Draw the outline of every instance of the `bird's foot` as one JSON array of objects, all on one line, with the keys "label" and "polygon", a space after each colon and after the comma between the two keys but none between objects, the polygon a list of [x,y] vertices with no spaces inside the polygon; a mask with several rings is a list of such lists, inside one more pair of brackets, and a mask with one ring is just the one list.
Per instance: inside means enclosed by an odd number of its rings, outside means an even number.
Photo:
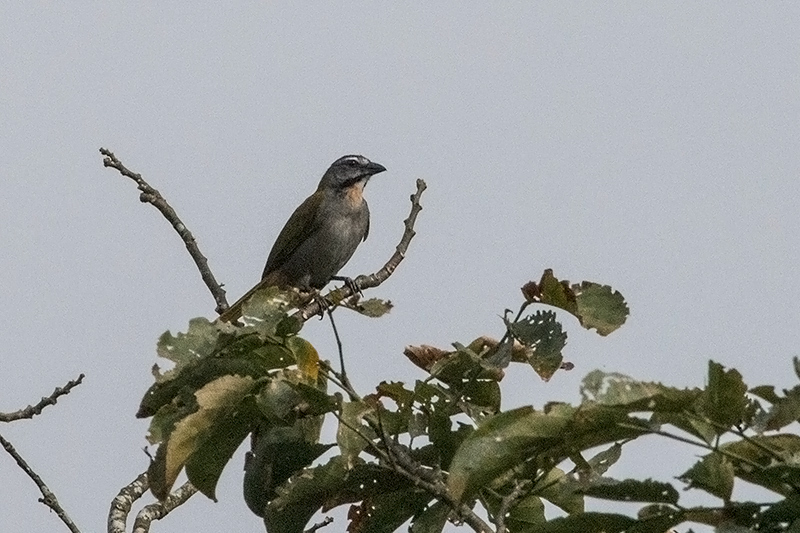
[{"label": "bird's foot", "polygon": [[325,313],[330,311],[336,306],[330,300],[320,293],[318,292],[313,298],[318,304],[319,310],[316,314],[320,316],[320,320],[324,319]]},{"label": "bird's foot", "polygon": [[350,289],[353,295],[357,295],[364,296],[359,286],[355,282],[352,278],[344,276],[333,276],[331,280],[342,281]]}]

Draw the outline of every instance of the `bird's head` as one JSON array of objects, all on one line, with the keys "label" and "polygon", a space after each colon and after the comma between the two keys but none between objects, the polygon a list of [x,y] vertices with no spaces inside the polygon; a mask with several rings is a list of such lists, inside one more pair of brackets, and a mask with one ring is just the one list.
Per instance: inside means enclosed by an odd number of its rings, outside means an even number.
[{"label": "bird's head", "polygon": [[372,176],[386,170],[385,166],[372,162],[362,155],[346,155],[336,160],[324,174],[319,184],[318,190],[327,189],[346,189],[358,184],[364,184]]}]

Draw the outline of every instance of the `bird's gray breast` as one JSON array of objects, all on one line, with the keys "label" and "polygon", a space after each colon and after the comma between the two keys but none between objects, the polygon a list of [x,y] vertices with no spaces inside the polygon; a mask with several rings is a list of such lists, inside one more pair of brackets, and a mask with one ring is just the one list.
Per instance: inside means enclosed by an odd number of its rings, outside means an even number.
[{"label": "bird's gray breast", "polygon": [[365,200],[358,205],[353,206],[351,202],[342,201],[341,197],[337,198],[329,197],[322,203],[319,211],[317,228],[311,237],[299,247],[287,265],[287,269],[301,275],[300,284],[320,288],[327,284],[349,260],[365,236],[369,222],[369,210]]}]

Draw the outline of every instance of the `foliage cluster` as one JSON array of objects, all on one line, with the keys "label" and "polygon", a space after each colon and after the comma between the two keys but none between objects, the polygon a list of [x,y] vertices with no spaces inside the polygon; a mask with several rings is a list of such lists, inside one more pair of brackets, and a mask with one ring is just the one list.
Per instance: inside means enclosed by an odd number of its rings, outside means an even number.
[{"label": "foliage cluster", "polygon": [[[406,355],[427,374],[413,384],[380,382],[372,393],[362,397],[298,335],[302,322],[289,313],[298,305],[297,295],[271,289],[258,294],[245,305],[240,326],[193,319],[186,333],[162,335],[157,352],[175,364],[167,373],[155,372],[156,380],[143,399],[137,416],[153,417],[149,438],[159,446],[148,472],[154,495],[165,499],[182,468],[196,488],[213,500],[221,471],[244,439],[251,436],[244,481],[244,496],[251,510],[263,518],[269,533],[301,533],[315,513],[350,503],[348,532],[391,532],[410,520],[412,533],[439,533],[448,521],[482,531],[525,533],[600,532],[665,532],[684,521],[710,524],[722,531],[800,531],[800,438],[784,429],[800,417],[800,386],[780,393],[769,385],[749,389],[738,372],[710,361],[706,387],[681,389],[636,380],[621,374],[593,371],[583,379],[581,405],[551,403],[538,410],[531,406],[502,410],[500,383],[512,363],[529,366],[545,381],[567,365],[561,355],[567,339],[555,312],[538,307],[543,303],[575,315],[583,326],[606,336],[623,324],[629,311],[620,293],[591,281],[572,285],[546,271],[539,282],[525,284],[519,311],[503,313],[505,333],[498,341],[485,336],[447,351],[425,346],[407,348]],[[700,489],[720,499],[718,507],[682,506],[675,484],[649,479],[615,479],[605,475],[630,441],[648,436],[674,439],[706,450],[698,462],[677,478],[685,487]],[[777,495],[770,503],[737,502],[730,499],[736,479],[758,485]],[[642,504],[636,516],[584,511],[587,497]],[[339,424],[335,443],[319,443],[324,417],[333,415]],[[372,317],[389,308],[370,300],[360,308]],[[563,510],[565,516],[545,516],[545,501]]]}]

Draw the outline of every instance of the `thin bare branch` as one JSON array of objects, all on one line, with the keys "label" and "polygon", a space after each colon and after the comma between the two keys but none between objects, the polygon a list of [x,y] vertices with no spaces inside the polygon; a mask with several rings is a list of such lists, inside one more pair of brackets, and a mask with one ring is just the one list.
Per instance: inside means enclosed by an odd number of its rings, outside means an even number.
[{"label": "thin bare branch", "polygon": [[107,529],[108,533],[126,533],[126,528],[127,518],[131,510],[133,503],[140,498],[149,489],[149,482],[145,471],[129,484],[121,489],[118,494],[112,501],[107,523]]},{"label": "thin bare branch", "polygon": [[[149,488],[149,481],[145,471],[133,481],[121,489],[112,502],[108,518],[108,524],[107,529],[108,533],[126,533],[127,519],[131,511],[134,502],[142,497]],[[133,527],[133,533],[147,533],[152,522],[162,518],[181,505],[199,491],[187,481],[182,486],[171,493],[166,500],[147,505],[140,510],[136,517]]]},{"label": "thin bare branch", "polygon": [[328,314],[331,324],[338,350],[340,365],[340,373],[337,377],[344,386],[352,390],[352,387],[346,373],[343,351],[343,347],[333,315],[333,309],[329,309]]},{"label": "thin bare branch", "polygon": [[211,293],[217,305],[217,312],[222,313],[228,306],[225,291],[216,280],[208,265],[207,259],[201,252],[192,233],[181,220],[175,211],[159,192],[148,184],[138,173],[134,173],[123,165],[112,152],[104,148],[100,148],[100,152],[104,157],[103,162],[104,166],[116,169],[120,174],[133,180],[141,192],[140,201],[144,203],[149,203],[159,210],[175,230],[183,241],[189,253],[196,265],[204,282]]},{"label": "thin bare branch", "polygon": [[30,405],[23,409],[9,413],[4,413],[0,412],[0,422],[10,422],[22,419],[30,419],[37,415],[41,414],[44,408],[50,405],[55,405],[59,397],[69,394],[73,388],[81,384],[85,376],[84,374],[80,374],[77,379],[68,381],[63,387],[56,387],[54,391],[51,395],[44,397],[35,405]]},{"label": "thin bare branch", "polygon": [[16,450],[10,442],[0,435],[0,443],[9,455],[11,455],[21,469],[32,479],[39,489],[43,497],[38,500],[52,510],[67,527],[72,533],[80,533],[79,529],[69,517],[66,512],[59,503],[55,495],[48,487],[41,478],[27,463]]},{"label": "thin bare branch", "polygon": [[151,525],[152,521],[161,519],[173,510],[183,504],[198,491],[191,483],[187,482],[171,493],[166,500],[145,506],[138,514],[134,522],[133,533],[148,533]]}]

